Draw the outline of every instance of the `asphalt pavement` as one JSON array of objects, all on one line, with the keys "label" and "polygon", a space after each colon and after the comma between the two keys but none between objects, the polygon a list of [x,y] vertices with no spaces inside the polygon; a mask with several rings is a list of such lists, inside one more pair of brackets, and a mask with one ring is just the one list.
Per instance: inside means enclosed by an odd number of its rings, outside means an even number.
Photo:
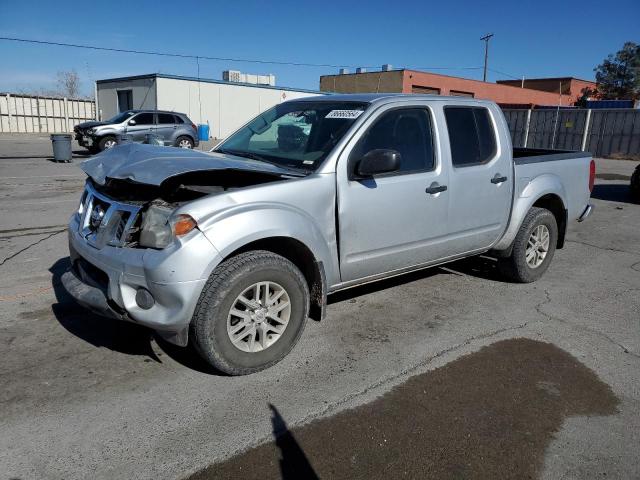
[{"label": "asphalt pavement", "polygon": [[[630,203],[627,184],[636,162],[597,159],[598,177],[593,196],[596,209],[588,221],[571,227],[565,249],[557,252],[549,270],[540,281],[523,286],[502,282],[489,259],[475,258],[331,295],[327,318],[321,322],[309,321],[300,343],[283,362],[266,371],[243,377],[218,376],[189,351],[168,345],[143,328],[96,317],[73,303],[60,287],[59,276],[69,264],[64,226],[79,200],[85,175],[76,167],[85,157],[78,148],[72,164],[52,163],[48,135],[4,135],[0,137],[0,353],[0,478],[105,478],[156,479],[249,477],[248,471],[261,473],[256,478],[300,477],[300,472],[322,478],[429,477],[488,478],[501,471],[504,477],[577,478],[640,478],[640,254],[640,206]],[[366,456],[380,442],[376,456]]]}]

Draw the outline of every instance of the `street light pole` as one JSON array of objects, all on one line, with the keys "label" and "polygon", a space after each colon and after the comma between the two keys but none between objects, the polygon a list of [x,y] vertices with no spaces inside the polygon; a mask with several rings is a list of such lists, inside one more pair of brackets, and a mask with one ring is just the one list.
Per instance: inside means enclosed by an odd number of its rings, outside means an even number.
[{"label": "street light pole", "polygon": [[488,53],[489,40],[495,35],[492,33],[486,35],[479,40],[485,41],[485,49],[484,66],[483,81],[486,82],[487,76]]}]

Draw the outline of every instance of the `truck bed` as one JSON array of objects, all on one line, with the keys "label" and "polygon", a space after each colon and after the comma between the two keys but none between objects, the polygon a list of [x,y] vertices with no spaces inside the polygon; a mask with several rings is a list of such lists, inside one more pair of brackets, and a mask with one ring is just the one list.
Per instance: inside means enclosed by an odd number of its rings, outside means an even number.
[{"label": "truck bed", "polygon": [[557,160],[567,160],[573,158],[591,158],[591,154],[588,152],[584,152],[569,150],[552,150],[541,148],[527,148],[513,147],[513,162],[517,165],[523,165],[528,163],[549,162]]},{"label": "truck bed", "polygon": [[590,192],[589,188],[591,156],[590,152],[519,148],[513,148],[513,156],[515,176],[515,187],[511,220],[509,226],[502,239],[496,246],[497,250],[508,247],[514,239],[520,225],[527,213],[533,205],[533,201],[542,194],[542,198],[550,197],[559,197],[566,221],[574,221],[579,219],[589,205]]},{"label": "truck bed", "polygon": [[591,158],[591,154],[588,152],[564,150],[526,148],[514,147],[513,150],[513,155],[514,163],[518,165],[542,162],[580,158]]}]

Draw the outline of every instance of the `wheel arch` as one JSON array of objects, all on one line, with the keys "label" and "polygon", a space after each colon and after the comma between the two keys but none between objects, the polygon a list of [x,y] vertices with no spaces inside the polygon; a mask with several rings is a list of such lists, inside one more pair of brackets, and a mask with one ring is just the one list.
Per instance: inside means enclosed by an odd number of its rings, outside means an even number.
[{"label": "wheel arch", "polygon": [[552,212],[558,225],[558,242],[556,247],[560,249],[564,246],[568,217],[566,195],[565,190],[560,179],[556,175],[544,174],[532,180],[522,179],[525,185],[520,194],[515,197],[509,225],[504,235],[494,246],[492,251],[500,256],[508,255],[512,244],[527,214],[532,207],[544,208]]},{"label": "wheel arch", "polygon": [[543,208],[550,211],[555,217],[558,228],[558,236],[556,248],[560,249],[564,247],[567,225],[568,214],[564,203],[558,194],[549,193],[538,198],[531,207]]},{"label": "wheel arch", "polygon": [[300,240],[285,236],[272,236],[251,241],[225,255],[222,262],[243,253],[254,250],[265,250],[281,256],[289,260],[301,271],[307,282],[310,295],[310,317],[316,320],[320,320],[324,318],[326,310],[327,285],[323,262],[316,259],[311,249]]},{"label": "wheel arch", "polygon": [[180,133],[175,137],[174,144],[175,145],[177,145],[180,138],[182,137],[186,137],[190,139],[193,143],[195,146],[195,140],[196,142],[195,136],[192,135],[187,133]]}]

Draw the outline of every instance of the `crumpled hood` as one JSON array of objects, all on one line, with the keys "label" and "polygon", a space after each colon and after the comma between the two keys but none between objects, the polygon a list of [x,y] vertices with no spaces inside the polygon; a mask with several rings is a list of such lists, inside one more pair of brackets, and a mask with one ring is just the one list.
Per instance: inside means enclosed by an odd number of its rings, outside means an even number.
[{"label": "crumpled hood", "polygon": [[107,150],[81,163],[80,168],[99,184],[104,185],[107,178],[129,180],[139,183],[158,186],[168,178],[187,173],[200,171],[233,170],[251,171],[281,175],[287,175],[296,176],[290,170],[269,164],[235,156],[212,152],[208,153],[193,150],[132,143],[127,143]]},{"label": "crumpled hood", "polygon": [[82,130],[98,126],[107,125],[107,122],[95,121],[88,121],[76,125],[73,129],[80,129]]}]

